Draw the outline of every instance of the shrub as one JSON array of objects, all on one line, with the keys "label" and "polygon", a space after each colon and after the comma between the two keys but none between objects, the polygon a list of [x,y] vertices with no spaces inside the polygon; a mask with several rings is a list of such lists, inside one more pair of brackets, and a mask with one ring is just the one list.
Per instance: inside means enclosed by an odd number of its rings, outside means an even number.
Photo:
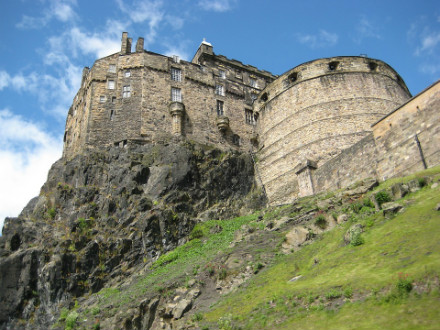
[{"label": "shrub", "polygon": [[352,298],[353,294],[352,288],[350,287],[346,288],[345,288],[343,292],[344,297],[348,298]]},{"label": "shrub", "polygon": [[69,330],[74,329],[79,315],[76,311],[71,311],[66,318],[65,323],[65,330]]},{"label": "shrub", "polygon": [[364,240],[360,232],[353,232],[353,233],[350,240],[350,244],[353,246],[358,246],[364,244]]},{"label": "shrub", "polygon": [[225,268],[221,268],[218,275],[218,279],[220,280],[224,280],[227,276],[227,270]]},{"label": "shrub", "polygon": [[391,198],[389,194],[385,191],[379,191],[375,196],[375,198],[380,207],[383,203],[384,203],[392,201],[391,200]]},{"label": "shrub", "polygon": [[54,219],[56,214],[56,210],[55,208],[51,208],[49,209],[48,209],[46,214],[47,218],[52,219]]},{"label": "shrub", "polygon": [[423,178],[418,178],[418,182],[420,187],[424,187],[428,184],[427,183],[426,179],[422,177]]},{"label": "shrub", "polygon": [[357,202],[355,202],[351,204],[350,207],[353,212],[357,214],[358,213],[359,213],[362,207],[362,204]]},{"label": "shrub", "polygon": [[316,226],[322,229],[323,229],[327,226],[327,222],[324,216],[324,215],[320,214],[322,215],[320,215],[316,217],[314,222]]},{"label": "shrub", "polygon": [[189,236],[190,241],[191,240],[199,238],[202,238],[204,235],[203,229],[198,225],[196,225],[191,232]]},{"label": "shrub", "polygon": [[396,286],[397,290],[400,295],[405,295],[409,293],[412,289],[413,288],[412,281],[409,277],[409,275],[407,274],[399,273],[398,276],[398,280],[396,284]]},{"label": "shrub", "polygon": [[341,291],[334,289],[331,290],[325,294],[325,297],[329,300],[338,298],[342,296],[342,295]]},{"label": "shrub", "polygon": [[366,207],[374,208],[375,207],[373,201],[372,203],[371,199],[367,198],[364,198],[363,201],[363,205]]}]

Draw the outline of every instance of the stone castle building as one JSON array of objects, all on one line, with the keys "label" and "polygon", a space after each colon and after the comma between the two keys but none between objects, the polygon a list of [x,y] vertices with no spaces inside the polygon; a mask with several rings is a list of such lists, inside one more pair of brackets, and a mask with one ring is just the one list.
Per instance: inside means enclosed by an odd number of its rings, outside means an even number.
[{"label": "stone castle building", "polygon": [[143,38],[139,38],[132,53],[132,40],[124,31],[120,52],[97,60],[92,67],[84,69],[81,86],[68,113],[64,141],[64,158],[71,158],[89,148],[112,145],[123,147],[128,144],[158,142],[172,139],[188,139],[222,148],[250,152],[255,156],[259,181],[271,202],[277,204],[291,201],[298,197],[348,185],[353,182],[371,176],[383,179],[440,164],[439,111],[440,88],[438,82],[413,99],[400,75],[387,64],[379,60],[362,57],[349,56],[320,59],[302,64],[279,76],[270,73],[214,53],[212,45],[203,40],[191,62],[180,60],[177,56],[169,57],[144,50]]}]

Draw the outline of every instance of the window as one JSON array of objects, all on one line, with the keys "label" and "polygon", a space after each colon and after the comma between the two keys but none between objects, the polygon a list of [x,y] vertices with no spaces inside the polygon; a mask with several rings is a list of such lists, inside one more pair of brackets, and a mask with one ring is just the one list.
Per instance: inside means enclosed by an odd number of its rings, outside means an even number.
[{"label": "window", "polygon": [[245,119],[246,123],[251,125],[255,125],[256,121],[255,122],[254,114],[252,110],[246,109],[245,112]]},{"label": "window", "polygon": [[123,92],[122,97],[125,98],[129,98],[131,95],[131,86],[129,85],[125,86],[123,86]]},{"label": "window", "polygon": [[216,85],[215,93],[218,95],[224,96],[224,89],[222,85]]},{"label": "window", "polygon": [[251,97],[252,103],[256,101],[254,100],[257,100],[258,96],[256,93],[251,93]]},{"label": "window", "polygon": [[131,72],[129,71],[125,71],[125,75],[124,73],[125,77],[130,77],[131,76]]},{"label": "window", "polygon": [[112,89],[111,90],[115,89],[115,82],[113,80],[109,80],[108,83],[108,89]]},{"label": "window", "polygon": [[221,79],[225,79],[226,77],[225,71],[223,70],[219,70],[219,76]]},{"label": "window", "polygon": [[114,110],[111,110],[110,113],[110,120],[113,121],[114,117]]},{"label": "window", "polygon": [[219,116],[223,116],[224,114],[224,102],[219,100],[217,100],[217,115]]},{"label": "window", "polygon": [[174,81],[179,81],[180,83],[181,79],[181,70],[177,68],[171,68],[171,79]]},{"label": "window", "polygon": [[180,63],[180,59],[179,56],[175,55],[173,55],[173,62],[176,63]]},{"label": "window", "polygon": [[176,88],[172,88],[171,91],[171,97],[172,101],[176,102],[180,102],[182,101],[181,90],[182,89]]},{"label": "window", "polygon": [[106,100],[106,96],[100,96],[100,103],[104,103]]},{"label": "window", "polygon": [[256,79],[252,78],[250,78],[250,86],[255,88],[257,87],[257,83]]},{"label": "window", "polygon": [[109,69],[108,71],[112,73],[116,73],[116,66],[115,64],[111,64],[109,65]]}]

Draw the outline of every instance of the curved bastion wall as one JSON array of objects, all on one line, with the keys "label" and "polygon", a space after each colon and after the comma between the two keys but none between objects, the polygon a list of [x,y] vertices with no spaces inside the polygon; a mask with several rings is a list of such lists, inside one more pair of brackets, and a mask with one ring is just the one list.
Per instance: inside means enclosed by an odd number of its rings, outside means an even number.
[{"label": "curved bastion wall", "polygon": [[[305,175],[304,169],[319,167],[342,151],[368,135],[372,130],[371,125],[410,98],[411,96],[405,84],[397,72],[384,62],[364,57],[334,57],[307,62],[292,69],[279,77],[262,91],[253,109],[258,113],[259,150],[257,155],[259,171],[269,199],[278,204],[291,201],[299,196],[299,191],[308,190],[298,186],[298,175]],[[313,191],[313,184],[310,176],[309,188]],[[304,184],[304,180],[300,180],[300,184]]]}]

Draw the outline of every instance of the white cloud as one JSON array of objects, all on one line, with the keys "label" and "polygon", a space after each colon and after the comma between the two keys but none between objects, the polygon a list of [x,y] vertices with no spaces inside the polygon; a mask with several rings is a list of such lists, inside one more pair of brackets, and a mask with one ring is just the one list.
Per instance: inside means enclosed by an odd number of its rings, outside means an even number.
[{"label": "white cloud", "polygon": [[417,50],[418,53],[422,53],[426,52],[430,53],[434,52],[438,44],[439,46],[440,44],[440,31],[434,31],[436,32],[432,32],[428,35],[422,36],[420,41],[421,45],[420,46]]},{"label": "white cloud", "polygon": [[50,0],[49,5],[43,12],[41,16],[34,17],[23,15],[22,20],[16,24],[16,27],[24,29],[36,29],[41,28],[47,25],[52,19],[56,19],[62,22],[67,22],[75,20],[77,18],[77,14],[73,8],[76,4],[76,0]]},{"label": "white cloud", "polygon": [[440,29],[437,23],[439,22],[437,17],[433,20],[428,17],[424,16],[419,18],[414,22],[412,23],[407,33],[408,41],[414,48],[414,55],[420,58],[421,63],[418,67],[421,73],[431,76],[432,80],[437,80],[440,73]]},{"label": "white cloud", "polygon": [[330,47],[335,45],[338,41],[338,35],[335,33],[331,33],[325,30],[320,30],[319,33],[314,35],[310,34],[302,34],[298,33],[296,36],[298,41],[303,44],[307,45],[312,48],[317,48]]},{"label": "white cloud", "polygon": [[187,61],[190,59],[190,55],[187,49],[188,42],[184,41],[182,41],[177,44],[175,43],[172,44],[164,41],[164,45],[167,49],[164,54],[164,55],[169,56],[177,55],[178,56],[182,59]]},{"label": "white cloud", "polygon": [[235,1],[225,0],[199,0],[198,5],[203,9],[208,11],[225,12],[232,9],[232,6]]},{"label": "white cloud", "polygon": [[79,88],[82,74],[82,69],[68,62],[64,62],[60,76],[56,77],[48,74],[40,74],[36,72],[32,72],[26,75],[19,73],[15,75],[11,75],[5,71],[0,71],[0,90],[7,88],[11,88],[16,91],[22,93],[24,92],[36,95],[43,109],[47,112],[61,119],[65,119],[67,111],[78,88]]},{"label": "white cloud", "polygon": [[151,44],[155,41],[160,23],[164,20],[165,14],[163,8],[164,3],[163,0],[136,0],[131,3],[127,4],[127,1],[121,0],[116,0],[117,3],[120,9],[123,13],[127,14],[130,20],[135,23],[141,23],[148,22],[149,29],[146,34],[144,38],[147,45]]},{"label": "white cloud", "polygon": [[57,159],[61,157],[62,149],[62,137],[54,137],[45,132],[41,126],[23,119],[22,117],[15,115],[7,109],[0,110],[0,160],[0,181],[2,184],[2,189],[0,189],[0,227],[3,227],[4,218],[18,215],[30,199],[38,195],[39,190],[46,179],[49,168]]},{"label": "white cloud", "polygon": [[362,39],[367,38],[381,39],[382,37],[379,32],[379,28],[376,26],[370,21],[365,17],[361,17],[360,21],[356,27],[357,36],[355,37],[355,41],[359,43],[360,43]]}]

